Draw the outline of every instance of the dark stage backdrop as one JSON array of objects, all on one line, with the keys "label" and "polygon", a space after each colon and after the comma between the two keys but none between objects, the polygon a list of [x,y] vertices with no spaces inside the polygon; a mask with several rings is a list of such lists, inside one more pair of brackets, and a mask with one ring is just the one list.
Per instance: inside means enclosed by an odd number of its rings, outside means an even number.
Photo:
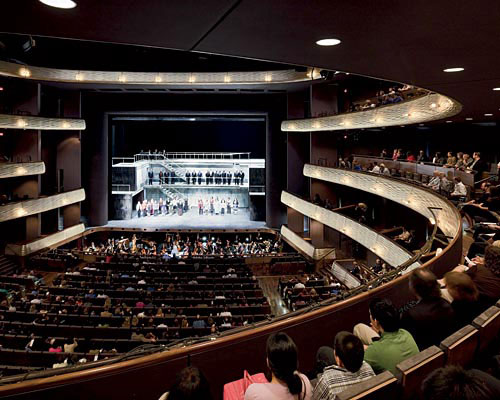
[{"label": "dark stage backdrop", "polygon": [[121,116],[117,118],[111,118],[112,157],[129,157],[143,150],[175,152],[250,152],[252,158],[266,158],[266,122],[265,117],[245,117],[241,118],[235,117],[206,117],[186,116],[182,121],[148,120],[126,120],[128,117]]}]

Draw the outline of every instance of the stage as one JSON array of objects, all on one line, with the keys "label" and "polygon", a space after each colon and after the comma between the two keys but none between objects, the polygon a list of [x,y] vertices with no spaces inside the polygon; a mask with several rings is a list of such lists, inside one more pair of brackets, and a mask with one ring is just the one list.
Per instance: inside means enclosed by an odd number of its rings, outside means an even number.
[{"label": "stage", "polygon": [[109,221],[106,227],[115,228],[134,228],[177,229],[256,229],[265,228],[265,221],[251,221],[248,209],[239,209],[238,214],[212,215],[205,215],[199,216],[197,208],[192,208],[181,216],[171,214],[164,216],[152,216],[137,218],[137,214],[133,212],[134,218],[126,220],[113,220]]}]

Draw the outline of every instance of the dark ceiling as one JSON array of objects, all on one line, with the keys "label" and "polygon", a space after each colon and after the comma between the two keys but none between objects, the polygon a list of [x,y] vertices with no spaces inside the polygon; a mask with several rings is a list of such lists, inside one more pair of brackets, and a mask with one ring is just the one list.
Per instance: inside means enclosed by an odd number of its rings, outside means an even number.
[{"label": "dark ceiling", "polygon": [[[160,0],[77,0],[78,6],[71,10],[60,10],[48,7],[35,0],[17,0],[1,6],[0,29],[5,32],[140,45],[219,54],[346,71],[368,76],[413,84],[440,92],[456,99],[464,105],[464,110],[458,119],[470,116],[485,119],[484,113],[494,113],[494,120],[500,116],[500,93],[491,89],[500,85],[500,71],[496,60],[500,52],[500,2],[492,0],[475,1],[467,0],[412,1],[390,0],[383,1],[321,0],[306,2],[302,0],[186,0],[179,2]],[[336,37],[342,39],[342,45],[329,48],[316,46],[314,41],[327,37]],[[465,71],[449,74],[442,71],[446,67],[464,66]],[[149,63],[145,70],[153,68]]]}]

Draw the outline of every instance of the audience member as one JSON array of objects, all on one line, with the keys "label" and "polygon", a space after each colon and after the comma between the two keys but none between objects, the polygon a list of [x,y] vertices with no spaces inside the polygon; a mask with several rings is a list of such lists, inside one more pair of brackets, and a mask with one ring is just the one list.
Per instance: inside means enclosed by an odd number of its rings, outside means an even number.
[{"label": "audience member", "polygon": [[454,311],[449,302],[442,298],[439,284],[435,275],[430,271],[426,269],[418,268],[411,273],[409,279],[409,287],[411,292],[416,296],[418,300],[416,304],[404,312],[401,317],[401,327],[410,332],[418,346],[422,350],[432,345],[438,345],[443,339],[452,334],[456,327]]},{"label": "audience member", "polygon": [[208,381],[200,370],[193,366],[185,368],[178,373],[174,384],[169,392],[163,394],[159,400],[211,400],[212,398]]},{"label": "audience member", "polygon": [[451,304],[455,312],[455,321],[460,327],[468,324],[484,310],[484,308],[479,301],[479,293],[476,286],[470,277],[467,274],[451,271],[445,274],[444,279],[447,291],[453,300]]},{"label": "audience member", "polygon": [[342,331],[336,334],[333,349],[336,365],[332,365],[325,368],[313,392],[313,400],[324,400],[333,399],[336,394],[375,375],[369,364],[363,360],[364,356],[364,349],[361,340],[356,336],[348,332]]},{"label": "audience member", "polygon": [[308,378],[297,371],[298,366],[298,362],[297,358],[298,354],[296,345],[288,335],[282,332],[272,334],[268,339],[266,349],[267,363],[272,375],[272,379],[270,383],[258,383],[250,385],[245,393],[245,400],[290,400],[294,399],[305,400],[311,400],[312,396],[312,388]]},{"label": "audience member", "polygon": [[491,400],[496,398],[500,398],[500,381],[481,371],[475,370],[465,371],[462,367],[455,365],[451,365],[446,367],[437,369],[430,374],[422,383],[422,388],[423,398],[430,400]]},{"label": "audience member", "polygon": [[396,365],[407,358],[417,354],[419,350],[415,341],[410,333],[404,329],[400,329],[400,319],[398,313],[390,301],[386,299],[375,298],[370,303],[369,307],[370,323],[371,327],[364,324],[357,324],[354,328],[354,334],[360,338],[367,347],[365,350],[364,360],[370,364],[376,374],[388,370],[396,375]]}]

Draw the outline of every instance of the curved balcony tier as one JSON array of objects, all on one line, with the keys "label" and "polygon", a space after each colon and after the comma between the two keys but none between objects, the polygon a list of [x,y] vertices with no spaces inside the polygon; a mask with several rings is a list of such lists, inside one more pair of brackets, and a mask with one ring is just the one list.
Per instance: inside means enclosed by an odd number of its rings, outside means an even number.
[{"label": "curved balcony tier", "polygon": [[85,198],[85,192],[83,188],[75,190],[35,199],[26,200],[18,202],[10,203],[0,206],[0,222],[2,222],[27,216],[44,212],[50,210],[66,206],[75,203],[83,201]]},{"label": "curved balcony tier", "polygon": [[9,129],[38,130],[61,130],[65,131],[72,130],[86,130],[86,124],[84,120],[80,119],[52,118],[18,115],[0,114],[0,128]]},{"label": "curved balcony tier", "polygon": [[19,163],[0,163],[0,179],[7,178],[24,176],[45,174],[45,164],[42,160],[37,162]]},{"label": "curved balcony tier", "polygon": [[[282,203],[306,216],[342,233],[371,251],[386,262],[393,266],[399,266],[409,261],[414,255],[410,252],[388,238],[372,229],[350,218],[330,210],[324,208],[302,199],[287,192],[283,191],[281,195],[281,199]],[[409,265],[409,269],[419,267],[420,263],[416,262]]]},{"label": "curved balcony tier", "polygon": [[437,224],[438,228],[449,238],[456,238],[461,232],[461,220],[457,216],[457,210],[451,203],[441,196],[431,191],[418,186],[381,175],[334,168],[317,166],[317,165],[306,164],[304,167],[304,176],[350,187],[380,196],[410,208],[428,219],[433,224]]},{"label": "curved balcony tier", "polygon": [[451,117],[459,113],[462,109],[462,105],[453,99],[443,95],[435,93],[428,94],[414,99],[362,111],[340,114],[332,116],[295,120],[282,121],[281,130],[287,132],[305,132],[330,131],[397,126],[428,122]]}]

